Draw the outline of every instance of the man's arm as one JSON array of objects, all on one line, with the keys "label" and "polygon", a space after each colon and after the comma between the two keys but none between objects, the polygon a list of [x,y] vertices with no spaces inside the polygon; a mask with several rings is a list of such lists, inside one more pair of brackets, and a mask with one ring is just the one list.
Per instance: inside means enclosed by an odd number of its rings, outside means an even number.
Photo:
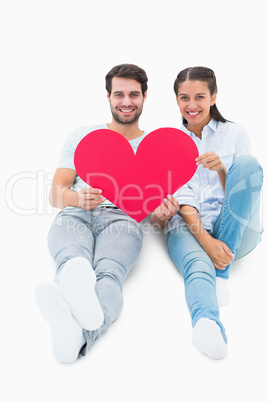
[{"label": "man's arm", "polygon": [[86,188],[88,187],[83,188],[78,192],[71,190],[71,188],[75,181],[76,177],[76,171],[72,169],[64,168],[60,168],[56,170],[53,180],[50,192],[49,199],[50,204],[54,207],[62,209],[68,206],[75,207],[79,207],[86,210],[91,209],[96,207],[106,199],[101,196],[101,189]]},{"label": "man's arm", "polygon": [[181,215],[192,234],[193,234],[212,261],[216,269],[220,270],[224,270],[227,265],[229,265],[234,257],[234,255],[229,248],[225,243],[212,237],[205,229],[202,224],[198,211],[193,207],[186,205],[182,205],[180,209]]}]

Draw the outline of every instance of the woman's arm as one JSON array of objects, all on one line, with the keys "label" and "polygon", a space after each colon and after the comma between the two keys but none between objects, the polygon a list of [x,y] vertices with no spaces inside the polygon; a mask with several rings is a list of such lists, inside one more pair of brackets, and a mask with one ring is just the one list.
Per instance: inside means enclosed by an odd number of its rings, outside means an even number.
[{"label": "woman's arm", "polygon": [[203,164],[203,167],[208,169],[212,171],[216,171],[218,174],[224,193],[225,193],[225,188],[227,171],[220,158],[215,152],[207,152],[197,158],[196,159],[197,165],[199,165]]},{"label": "woman's arm", "polygon": [[186,205],[182,205],[180,209],[181,216],[183,217],[184,221],[191,232],[195,237],[206,252],[212,261],[216,269],[220,270],[224,270],[226,266],[230,264],[230,263],[234,257],[234,255],[225,243],[219,240],[213,238],[205,229],[202,224],[198,211],[194,208],[190,206]]}]

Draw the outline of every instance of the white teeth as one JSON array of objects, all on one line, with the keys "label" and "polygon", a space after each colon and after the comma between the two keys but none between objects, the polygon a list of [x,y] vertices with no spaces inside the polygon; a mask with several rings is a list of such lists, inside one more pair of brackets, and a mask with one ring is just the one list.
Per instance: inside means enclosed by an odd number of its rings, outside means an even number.
[{"label": "white teeth", "polygon": [[196,115],[200,112],[188,112],[188,114],[192,115]]},{"label": "white teeth", "polygon": [[134,109],[120,109],[121,112],[126,113],[132,112]]}]

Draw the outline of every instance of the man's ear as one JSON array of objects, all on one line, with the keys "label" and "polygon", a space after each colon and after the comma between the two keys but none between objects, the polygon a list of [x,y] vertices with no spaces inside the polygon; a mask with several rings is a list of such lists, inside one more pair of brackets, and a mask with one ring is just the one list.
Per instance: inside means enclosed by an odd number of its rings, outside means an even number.
[{"label": "man's ear", "polygon": [[146,91],[143,96],[143,101],[145,101],[147,97],[147,91]]}]

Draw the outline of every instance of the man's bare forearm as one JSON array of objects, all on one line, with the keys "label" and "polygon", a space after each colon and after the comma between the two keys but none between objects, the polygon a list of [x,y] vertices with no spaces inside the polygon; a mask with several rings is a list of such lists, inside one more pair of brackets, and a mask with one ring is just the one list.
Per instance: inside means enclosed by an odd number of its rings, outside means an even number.
[{"label": "man's bare forearm", "polygon": [[78,202],[78,193],[66,187],[62,186],[58,184],[54,184],[51,189],[50,194],[49,201],[52,206],[57,208],[62,209],[68,206],[75,207],[77,206]]}]

